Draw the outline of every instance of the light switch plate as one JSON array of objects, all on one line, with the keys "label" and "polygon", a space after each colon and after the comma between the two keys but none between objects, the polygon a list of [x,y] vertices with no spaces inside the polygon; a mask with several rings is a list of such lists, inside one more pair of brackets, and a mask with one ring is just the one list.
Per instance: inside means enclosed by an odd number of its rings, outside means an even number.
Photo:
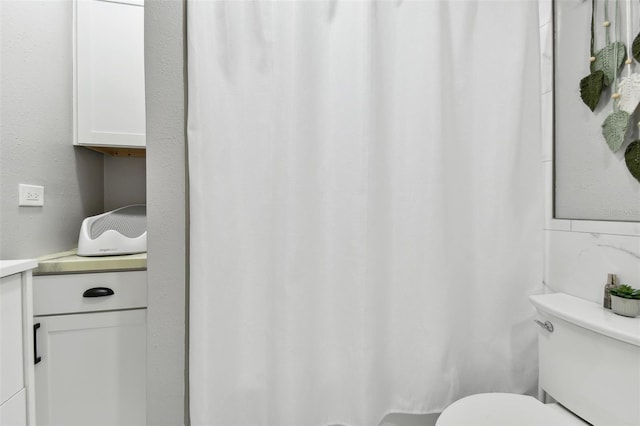
[{"label": "light switch plate", "polygon": [[19,206],[44,206],[44,186],[31,185],[25,184],[19,184]]}]

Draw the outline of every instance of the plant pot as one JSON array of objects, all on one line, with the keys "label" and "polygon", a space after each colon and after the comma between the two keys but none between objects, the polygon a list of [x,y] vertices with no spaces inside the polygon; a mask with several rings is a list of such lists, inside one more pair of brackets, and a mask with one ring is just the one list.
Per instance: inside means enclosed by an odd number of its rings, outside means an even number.
[{"label": "plant pot", "polygon": [[612,307],[612,311],[616,314],[628,317],[635,317],[640,315],[640,299],[629,299],[611,295]]}]

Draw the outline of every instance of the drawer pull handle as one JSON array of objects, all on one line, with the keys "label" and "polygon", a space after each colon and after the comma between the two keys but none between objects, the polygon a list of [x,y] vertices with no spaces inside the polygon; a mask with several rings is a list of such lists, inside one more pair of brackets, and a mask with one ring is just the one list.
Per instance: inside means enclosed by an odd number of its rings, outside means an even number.
[{"label": "drawer pull handle", "polygon": [[34,353],[34,364],[38,364],[43,359],[38,355],[37,344],[37,330],[41,327],[41,323],[37,323],[33,325],[33,335],[34,343],[33,341]]},{"label": "drawer pull handle", "polygon": [[113,295],[115,294],[113,290],[109,288],[103,287],[96,287],[87,290],[83,293],[83,297],[91,298],[96,297],[103,297]]}]

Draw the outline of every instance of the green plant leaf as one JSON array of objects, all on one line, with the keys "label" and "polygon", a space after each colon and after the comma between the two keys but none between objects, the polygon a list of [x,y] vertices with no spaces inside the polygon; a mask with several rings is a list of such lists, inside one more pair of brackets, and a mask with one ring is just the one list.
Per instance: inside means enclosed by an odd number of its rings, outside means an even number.
[{"label": "green plant leaf", "polygon": [[625,152],[625,161],[628,169],[631,174],[634,178],[640,182],[640,140],[635,140],[629,144]]},{"label": "green plant leaf", "polygon": [[595,54],[595,61],[591,63],[591,73],[601,69],[604,73],[604,85],[609,86],[613,81],[620,67],[626,59],[626,49],[624,43],[620,42],[615,42],[606,46]]},{"label": "green plant leaf", "polygon": [[611,294],[619,297],[628,298],[634,298],[636,294],[640,294],[640,290],[635,289],[629,285],[623,284],[613,288],[610,290]]},{"label": "green plant leaf", "polygon": [[635,59],[640,62],[640,32],[635,38],[633,41],[632,46],[632,54]]},{"label": "green plant leaf", "polygon": [[612,152],[618,151],[624,143],[625,137],[630,119],[630,115],[626,111],[621,110],[614,112],[608,116],[602,126],[603,129],[602,133],[608,145]]},{"label": "green plant leaf", "polygon": [[580,95],[584,103],[588,106],[591,111],[594,111],[600,99],[604,86],[604,72],[600,70],[597,70],[588,76],[583,78],[580,82]]}]

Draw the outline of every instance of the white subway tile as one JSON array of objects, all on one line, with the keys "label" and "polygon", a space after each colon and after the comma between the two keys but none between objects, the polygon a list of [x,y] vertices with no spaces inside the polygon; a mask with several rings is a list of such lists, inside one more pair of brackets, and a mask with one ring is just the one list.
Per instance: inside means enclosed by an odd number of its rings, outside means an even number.
[{"label": "white subway tile", "polygon": [[571,221],[563,219],[554,219],[553,214],[554,185],[553,182],[553,161],[546,161],[543,163],[544,179],[544,187],[545,201],[544,205],[545,223],[545,229],[550,230],[562,230],[567,231],[571,230]]},{"label": "white subway tile", "polygon": [[640,222],[614,222],[600,221],[578,220],[571,220],[571,230],[577,232],[583,232],[603,234],[623,235],[630,236],[640,236]]},{"label": "white subway tile", "polygon": [[539,12],[539,20],[540,26],[551,23],[552,17],[552,0],[538,0]]},{"label": "white subway tile", "polygon": [[542,161],[549,161],[553,159],[553,91],[542,94],[541,107],[541,151]]},{"label": "white subway tile", "polygon": [[553,81],[553,31],[551,22],[540,27],[540,34],[541,64],[540,62],[541,70],[541,94],[549,93],[552,89]]}]

